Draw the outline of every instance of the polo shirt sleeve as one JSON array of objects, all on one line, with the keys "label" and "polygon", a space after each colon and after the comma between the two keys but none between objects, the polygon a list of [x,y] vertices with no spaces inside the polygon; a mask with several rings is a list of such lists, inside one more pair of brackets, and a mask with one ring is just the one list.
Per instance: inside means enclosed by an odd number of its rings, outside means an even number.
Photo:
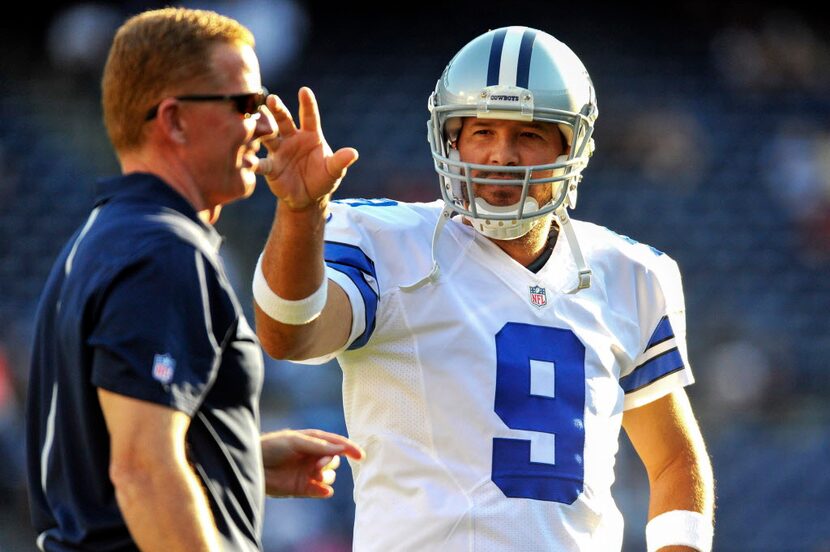
[{"label": "polo shirt sleeve", "polygon": [[172,407],[192,416],[215,379],[220,360],[222,344],[234,321],[233,309],[212,265],[198,250],[187,244],[179,243],[158,248],[120,271],[98,298],[99,310],[87,343],[95,349],[102,349],[107,354],[93,353],[91,380],[93,385],[130,397]]}]

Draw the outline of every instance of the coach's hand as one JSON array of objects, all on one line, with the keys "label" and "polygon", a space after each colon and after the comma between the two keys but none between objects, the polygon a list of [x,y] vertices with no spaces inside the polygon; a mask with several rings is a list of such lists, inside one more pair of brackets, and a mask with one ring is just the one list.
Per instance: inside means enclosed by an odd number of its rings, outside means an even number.
[{"label": "coach's hand", "polygon": [[315,429],[283,430],[261,435],[261,444],[265,477],[266,494],[273,497],[284,496],[327,498],[333,495],[334,491],[332,487],[340,461],[340,454],[359,461],[363,459],[364,453],[360,446],[343,436]]},{"label": "coach's hand", "polygon": [[256,173],[264,175],[271,190],[279,200],[292,210],[301,210],[316,202],[327,202],[329,196],[336,190],[348,167],[358,159],[358,151],[353,148],[342,148],[333,153],[323,136],[317,102],[311,89],[303,86],[299,92],[299,129],[295,124],[290,112],[278,96],[272,95],[267,98],[267,110],[263,110],[263,116],[273,117],[278,130],[273,136],[262,139],[269,156],[259,161]]}]

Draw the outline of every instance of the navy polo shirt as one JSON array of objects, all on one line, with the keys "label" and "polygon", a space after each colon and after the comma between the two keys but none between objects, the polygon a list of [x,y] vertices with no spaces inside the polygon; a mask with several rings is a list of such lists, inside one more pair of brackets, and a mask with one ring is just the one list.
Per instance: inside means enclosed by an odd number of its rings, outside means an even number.
[{"label": "navy polo shirt", "polygon": [[32,517],[39,545],[45,550],[136,550],[119,509],[109,474],[109,437],[97,396],[97,388],[181,410],[192,418],[187,437],[188,457],[204,488],[226,551],[260,550],[264,487],[259,440],[259,400],[263,377],[263,360],[259,343],[244,316],[219,257],[220,235],[201,220],[187,201],[157,177],[147,174],[134,174],[101,181],[101,193],[88,220],[67,243],[51,271],[38,307],[27,403],[27,443],[28,485]]}]

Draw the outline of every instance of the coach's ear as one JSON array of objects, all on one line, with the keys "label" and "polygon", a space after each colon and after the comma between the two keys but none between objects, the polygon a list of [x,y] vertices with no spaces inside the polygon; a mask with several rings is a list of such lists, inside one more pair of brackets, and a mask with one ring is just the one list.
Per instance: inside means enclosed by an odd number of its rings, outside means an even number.
[{"label": "coach's ear", "polygon": [[157,109],[156,124],[159,131],[169,140],[177,144],[185,144],[187,141],[187,126],[183,116],[182,103],[171,97],[161,101]]}]

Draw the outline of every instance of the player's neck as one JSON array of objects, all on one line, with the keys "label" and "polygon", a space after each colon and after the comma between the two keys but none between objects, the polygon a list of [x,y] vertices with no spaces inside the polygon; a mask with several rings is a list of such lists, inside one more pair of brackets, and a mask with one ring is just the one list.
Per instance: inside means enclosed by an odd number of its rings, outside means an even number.
[{"label": "player's neck", "polygon": [[555,245],[558,234],[558,228],[553,224],[552,217],[547,217],[536,225],[524,236],[511,240],[504,240],[492,239],[490,240],[517,262],[528,268],[543,255],[547,257]]}]

